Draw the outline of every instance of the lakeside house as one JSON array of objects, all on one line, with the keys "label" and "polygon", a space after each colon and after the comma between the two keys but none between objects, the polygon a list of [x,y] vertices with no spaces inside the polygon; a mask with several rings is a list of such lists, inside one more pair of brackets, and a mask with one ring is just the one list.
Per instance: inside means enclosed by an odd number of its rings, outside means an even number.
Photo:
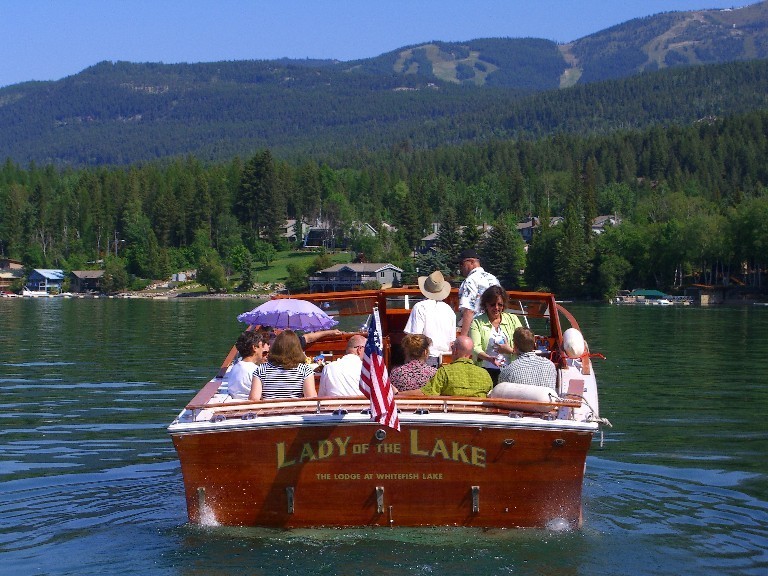
[{"label": "lakeside house", "polygon": [[[432,231],[430,234],[421,238],[420,246],[417,247],[416,251],[423,254],[435,248],[437,239],[438,239],[440,231],[440,223],[438,222],[431,223]],[[476,227],[481,237],[486,237],[492,229],[492,226],[486,223],[481,224],[476,226]],[[463,234],[465,226],[459,226],[458,231]]]},{"label": "lakeside house", "polygon": [[58,293],[62,291],[62,286],[64,279],[64,272],[60,269],[34,269],[29,275],[27,282],[27,288],[34,292]]},{"label": "lakeside house", "polygon": [[104,270],[88,270],[84,271],[72,271],[70,274],[70,291],[79,293],[92,292],[101,292],[101,284],[104,274]]},{"label": "lakeside house", "polygon": [[614,215],[602,215],[604,216],[599,216],[594,219],[591,226],[592,232],[596,234],[601,234],[607,227],[614,226],[621,224],[621,220],[618,216]]},{"label": "lakeside house", "polygon": [[[349,243],[350,237],[354,234],[362,236],[377,237],[378,233],[374,227],[366,222],[356,221],[352,221],[347,229],[334,228],[329,222],[321,221],[318,219],[314,226],[305,228],[305,234],[303,244],[303,248],[323,248],[328,250],[345,249]],[[382,222],[382,227],[386,227],[390,230],[397,230]]]},{"label": "lakeside house", "polygon": [[309,279],[310,292],[344,291],[357,289],[366,282],[378,282],[384,289],[400,283],[403,270],[390,263],[348,263],[346,264],[338,264],[319,271]]},{"label": "lakeside house", "polygon": [[0,258],[0,291],[9,291],[16,280],[22,279],[24,274],[23,265],[21,261],[9,258]]},{"label": "lakeside house", "polygon": [[284,224],[281,236],[291,243],[295,243],[304,238],[310,227],[309,225],[303,222],[299,222],[295,219],[287,219]]}]

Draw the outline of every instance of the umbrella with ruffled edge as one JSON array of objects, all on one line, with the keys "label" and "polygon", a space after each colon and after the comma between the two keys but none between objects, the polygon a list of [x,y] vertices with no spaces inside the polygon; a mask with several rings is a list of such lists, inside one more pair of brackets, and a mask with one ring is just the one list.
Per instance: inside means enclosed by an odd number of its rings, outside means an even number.
[{"label": "umbrella with ruffled edge", "polygon": [[311,332],[329,329],[337,325],[338,321],[331,317],[313,303],[303,300],[288,298],[278,298],[264,303],[250,311],[237,316],[238,321],[253,325],[259,325],[282,329],[300,330],[306,332]]}]

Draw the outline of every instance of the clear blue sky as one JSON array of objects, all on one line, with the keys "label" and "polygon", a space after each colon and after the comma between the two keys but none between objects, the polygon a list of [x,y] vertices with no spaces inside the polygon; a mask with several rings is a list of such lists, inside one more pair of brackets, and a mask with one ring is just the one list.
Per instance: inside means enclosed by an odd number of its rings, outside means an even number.
[{"label": "clear blue sky", "polygon": [[630,19],[666,11],[732,7],[755,3],[747,0],[599,0],[0,0],[0,87],[30,80],[56,80],[76,73],[102,60],[169,63],[281,58],[331,58],[346,60],[376,56],[403,46],[435,40],[460,41],[488,37],[538,37],[565,43]]}]

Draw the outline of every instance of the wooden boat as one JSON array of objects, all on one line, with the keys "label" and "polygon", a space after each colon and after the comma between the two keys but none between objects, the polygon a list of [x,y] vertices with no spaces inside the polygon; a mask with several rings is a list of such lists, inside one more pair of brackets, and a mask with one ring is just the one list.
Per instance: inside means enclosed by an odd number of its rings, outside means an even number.
[{"label": "wooden boat", "polygon": [[[396,397],[401,431],[383,426],[370,419],[369,402],[365,397],[301,399],[285,401],[234,401],[227,393],[227,373],[237,353],[233,348],[217,372],[168,427],[181,463],[189,520],[193,523],[267,527],[366,526],[579,527],[582,523],[582,487],[587,453],[600,425],[597,385],[588,350],[571,359],[565,352],[562,321],[577,329],[576,320],[548,293],[509,292],[513,311],[535,332],[540,353],[554,361],[558,368],[560,394],[534,398]],[[406,306],[422,297],[417,289],[401,288],[389,290],[292,295],[338,311],[341,316],[367,315],[377,305],[384,335],[385,358],[391,367],[400,362],[398,345],[410,311]],[[322,352],[328,357],[342,354],[349,334],[316,342],[306,350],[308,358]],[[446,300],[456,306],[456,290]]]}]

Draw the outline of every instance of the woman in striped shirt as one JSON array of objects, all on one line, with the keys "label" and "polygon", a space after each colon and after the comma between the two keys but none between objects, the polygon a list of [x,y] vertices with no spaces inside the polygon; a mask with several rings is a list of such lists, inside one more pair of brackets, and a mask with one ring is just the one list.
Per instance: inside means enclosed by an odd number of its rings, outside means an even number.
[{"label": "woman in striped shirt", "polygon": [[254,374],[249,400],[264,400],[309,397],[316,397],[316,392],[314,374],[312,367],[305,363],[305,355],[301,347],[298,336],[291,330],[284,330],[275,339],[271,346],[268,361],[258,366]]}]

